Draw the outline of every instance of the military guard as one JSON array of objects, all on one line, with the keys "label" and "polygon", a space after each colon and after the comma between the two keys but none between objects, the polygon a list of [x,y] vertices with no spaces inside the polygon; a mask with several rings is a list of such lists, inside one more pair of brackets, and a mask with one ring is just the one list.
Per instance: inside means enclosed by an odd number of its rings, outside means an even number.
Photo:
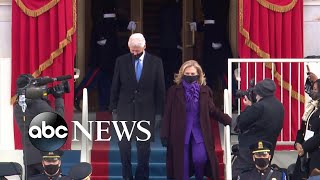
[{"label": "military guard", "polygon": [[250,150],[252,153],[254,162],[256,167],[254,169],[244,172],[240,175],[239,175],[237,179],[240,180],[269,180],[286,180],[286,176],[285,173],[276,170],[271,168],[270,165],[270,160],[271,158],[270,151],[272,148],[272,144],[266,141],[259,141],[249,146]]},{"label": "military guard", "polygon": [[63,151],[59,150],[55,150],[57,151],[49,152],[41,152],[42,158],[42,164],[44,169],[44,173],[37,175],[36,175],[32,177],[28,179],[30,180],[60,180],[64,175],[61,174],[61,156],[63,155]]}]

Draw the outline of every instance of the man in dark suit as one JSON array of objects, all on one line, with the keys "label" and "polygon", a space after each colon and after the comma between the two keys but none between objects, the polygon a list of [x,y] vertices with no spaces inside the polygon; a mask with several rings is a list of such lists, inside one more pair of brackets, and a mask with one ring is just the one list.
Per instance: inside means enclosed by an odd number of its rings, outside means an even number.
[{"label": "man in dark suit", "polygon": [[[159,123],[163,110],[165,95],[165,88],[163,68],[161,59],[150,54],[145,51],[146,45],[145,39],[143,35],[139,33],[135,33],[130,36],[128,43],[129,48],[131,53],[123,55],[117,58],[114,73],[111,90],[110,105],[110,110],[112,110],[114,119],[121,121],[127,121],[129,132],[134,124],[133,121],[145,120],[150,122],[149,126],[145,127],[151,134],[150,140],[144,142],[137,140],[136,144],[138,156],[138,163],[135,175],[135,179],[144,180],[149,178],[150,141],[154,139],[153,135],[155,129],[155,125]],[[119,143],[122,166],[122,175],[124,179],[133,179],[131,167],[131,141],[129,141],[124,137]],[[138,137],[141,139],[146,138],[134,128],[132,139]]]}]

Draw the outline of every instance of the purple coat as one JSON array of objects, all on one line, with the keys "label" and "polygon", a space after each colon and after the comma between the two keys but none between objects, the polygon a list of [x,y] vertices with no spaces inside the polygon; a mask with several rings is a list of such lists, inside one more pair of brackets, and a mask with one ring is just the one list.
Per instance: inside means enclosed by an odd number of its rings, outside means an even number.
[{"label": "purple coat", "polygon": [[[184,155],[185,137],[187,124],[186,101],[185,91],[183,85],[179,84],[180,85],[175,85],[169,88],[167,95],[162,127],[161,128],[161,138],[168,138],[167,157],[166,161],[167,171],[167,177],[170,178],[183,179],[183,171],[184,163],[183,165]],[[218,180],[218,164],[215,152],[214,142],[212,128],[212,120],[216,120],[220,122],[225,125],[229,125],[231,122],[231,118],[214,105],[212,97],[212,93],[211,89],[207,86],[200,86],[199,97],[199,118],[201,130],[202,134],[208,156],[209,162],[206,167],[205,174],[208,177],[213,177]],[[190,174],[193,174],[193,168],[190,168]]]}]

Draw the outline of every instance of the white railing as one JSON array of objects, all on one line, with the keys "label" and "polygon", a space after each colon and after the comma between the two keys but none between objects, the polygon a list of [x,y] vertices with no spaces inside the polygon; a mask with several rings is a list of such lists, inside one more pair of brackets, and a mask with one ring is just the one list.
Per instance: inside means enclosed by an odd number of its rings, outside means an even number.
[{"label": "white railing", "polygon": [[[224,127],[224,154],[225,172],[225,179],[230,180],[232,179],[231,159],[231,147],[230,140],[231,142],[230,135],[230,126],[228,125]],[[231,118],[232,116],[232,109],[229,108],[233,106],[230,106],[229,101],[230,95],[229,97],[228,91],[226,88],[224,91],[224,113],[228,114]]]},{"label": "white railing", "polygon": [[[89,150],[90,152],[89,145],[89,141],[87,137],[86,137],[84,133],[82,133],[81,136],[81,156],[80,161],[83,162],[90,162],[90,155]],[[88,93],[86,88],[84,88],[83,91],[83,98],[82,115],[82,125],[88,132]]]},{"label": "white railing", "polygon": [[[281,102],[287,101],[289,105],[285,108],[288,113],[288,117],[285,121],[284,127],[285,127],[287,131],[282,131],[279,139],[277,143],[279,145],[291,145],[294,143],[294,139],[292,139],[292,134],[297,133],[292,131],[292,127],[295,126],[295,130],[300,128],[300,122],[303,111],[300,105],[297,105],[297,109],[292,109],[292,77],[297,77],[297,86],[296,93],[298,94],[297,101],[300,102],[300,93],[307,99],[308,98],[305,93],[300,90],[301,86],[304,86],[304,82],[301,82],[301,78],[305,80],[305,73],[301,73],[300,70],[301,63],[312,63],[316,64],[316,62],[320,62],[320,59],[229,59],[228,64],[228,87],[228,91],[229,97],[232,97],[232,78],[231,80],[233,74],[232,69],[232,63],[238,63],[238,76],[240,76],[241,69],[240,68],[240,63],[244,63],[247,70],[250,64],[251,68],[254,63],[254,77],[257,77],[257,75],[262,73],[263,80],[266,76],[266,71],[269,70],[274,73],[275,67],[276,62],[278,66],[277,72],[280,74],[280,78],[278,77],[279,82],[281,87],[280,92],[280,97],[278,97]],[[282,74],[286,74],[286,73],[290,74],[289,79],[287,83],[290,85],[289,89],[284,89],[284,82]],[[297,112],[297,117],[298,122],[292,123],[292,112]],[[298,72],[292,74],[292,66],[294,62],[297,67]],[[261,68],[261,63],[263,68],[262,72],[257,72],[257,63]],[[286,90],[291,98],[284,99],[284,94]],[[272,63],[271,69],[266,67],[266,63]],[[240,98],[238,101],[238,113],[240,113]],[[290,68],[288,71],[284,71],[284,65]],[[246,84],[246,89],[241,90],[245,90],[249,88],[249,84],[247,79]],[[275,79],[275,74],[271,72],[271,76],[270,78]],[[231,106],[232,102],[232,98],[229,98],[229,105]],[[249,75],[248,71],[245,72],[247,78],[248,80]],[[312,65],[312,68],[316,71],[315,65]],[[285,136],[289,138],[284,139]],[[279,63],[280,65],[280,71],[279,69]],[[255,78],[255,83],[257,81]],[[240,87],[240,84],[237,85]]]},{"label": "white railing", "polygon": [[[286,101],[288,102],[288,106],[285,107],[286,112],[289,112],[287,119],[284,126],[288,127],[287,128],[287,132],[282,131],[279,139],[277,143],[279,145],[291,145],[294,143],[294,139],[292,139],[292,134],[297,133],[292,131],[293,124],[297,126],[296,128],[300,129],[301,117],[304,110],[298,103],[297,109],[292,109],[292,88],[291,84],[293,80],[292,76],[293,77],[298,77],[298,82],[295,82],[297,85],[296,93],[298,94],[297,98],[297,102],[300,103],[300,94],[305,97],[305,102],[307,102],[309,98],[305,93],[300,90],[301,86],[304,86],[304,82],[306,77],[306,73],[301,72],[302,67],[301,67],[304,62],[304,72],[306,72],[306,66],[309,62],[311,72],[315,73],[320,78],[320,59],[228,59],[228,90],[225,90],[224,99],[224,104],[225,112],[231,116],[232,116],[232,77],[234,72],[232,70],[232,63],[237,63],[239,68],[237,72],[237,76],[240,77],[240,63],[245,64],[246,69],[248,69],[249,65],[254,67],[254,77],[262,74],[263,79],[266,78],[266,72],[270,71],[272,76],[267,78],[276,79],[274,72],[275,64],[276,63],[278,67],[277,72],[281,75],[276,78],[281,88],[280,91],[280,95],[279,99],[282,103]],[[224,147],[225,157],[225,167],[226,165],[225,174],[226,174],[225,179],[230,180],[232,179],[230,175],[232,171],[231,164],[230,129],[230,127],[225,127],[224,131],[224,137],[225,143]],[[289,89],[284,89],[284,85],[283,74],[288,74],[290,75],[287,83],[290,85]],[[248,89],[249,85],[248,81],[249,73],[247,70],[244,74],[246,75],[246,82],[241,82],[246,84],[246,89],[241,89],[244,90]],[[297,112],[297,122],[293,123],[291,115],[292,112]],[[297,67],[298,71],[295,73],[292,72],[292,63],[298,63]],[[239,98],[238,103],[238,115],[241,111],[241,103]],[[266,68],[266,63],[272,63],[271,68]],[[284,71],[284,66],[290,67],[288,71]],[[285,91],[289,92],[288,93],[288,97],[283,96]],[[263,68],[262,70],[257,68],[257,63],[261,68],[261,63]],[[240,89],[240,81],[238,84],[238,89]],[[288,138],[289,139],[284,139],[285,134]],[[257,82],[256,77],[255,79],[255,84]]]}]

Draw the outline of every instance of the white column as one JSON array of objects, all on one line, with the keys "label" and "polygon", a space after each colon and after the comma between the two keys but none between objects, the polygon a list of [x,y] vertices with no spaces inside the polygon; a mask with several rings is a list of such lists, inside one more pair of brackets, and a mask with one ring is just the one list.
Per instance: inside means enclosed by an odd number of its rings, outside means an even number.
[{"label": "white column", "polygon": [[316,55],[320,55],[320,4],[320,0],[305,0],[304,3],[304,56]]},{"label": "white column", "polygon": [[13,119],[13,110],[10,104],[11,92],[11,20],[11,1],[5,0],[0,0],[0,60],[0,150],[14,150],[14,142]]},{"label": "white column", "polygon": [[[304,3],[304,54],[305,58],[306,56],[315,55],[320,56],[320,4],[320,0],[305,0]],[[305,72],[307,72],[306,64],[307,65],[308,64],[311,72],[315,73],[320,79],[320,63],[309,63],[305,63]],[[311,98],[306,94],[305,95],[306,99],[308,102]],[[305,76],[306,78],[306,73]]]}]

